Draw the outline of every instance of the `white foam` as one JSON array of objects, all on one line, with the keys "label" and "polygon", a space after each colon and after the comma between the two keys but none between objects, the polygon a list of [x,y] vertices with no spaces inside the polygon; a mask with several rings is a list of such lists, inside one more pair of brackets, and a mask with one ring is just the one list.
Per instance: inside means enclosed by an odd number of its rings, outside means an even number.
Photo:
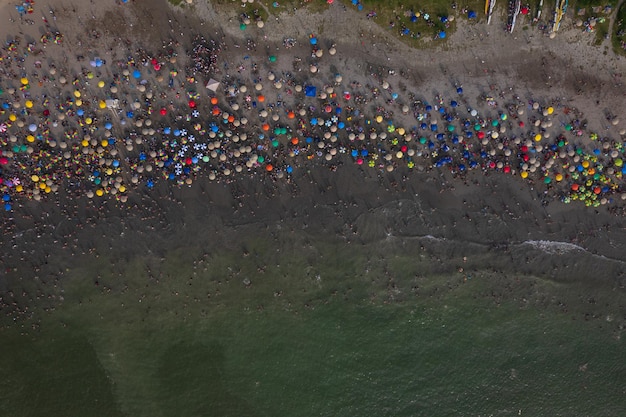
[{"label": "white foam", "polygon": [[545,252],[551,254],[562,254],[570,252],[579,251],[586,251],[583,247],[570,243],[565,242],[542,240],[530,240],[522,243],[522,245],[528,245],[532,246],[537,249]]}]

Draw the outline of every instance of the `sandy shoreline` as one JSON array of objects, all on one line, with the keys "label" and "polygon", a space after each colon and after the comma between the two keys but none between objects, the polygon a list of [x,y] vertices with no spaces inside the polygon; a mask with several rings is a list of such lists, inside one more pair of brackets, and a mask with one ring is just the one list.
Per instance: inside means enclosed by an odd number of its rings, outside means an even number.
[{"label": "sandy shoreline", "polygon": [[[491,25],[462,23],[446,45],[417,52],[391,39],[390,35],[350,9],[337,4],[321,15],[308,16],[302,10],[241,32],[237,18],[230,20],[203,6],[195,6],[196,18],[171,10],[164,0],[149,8],[138,2],[120,6],[112,2],[71,4],[61,0],[35,3],[34,24],[8,24],[1,36],[16,35],[37,40],[47,30],[39,21],[45,16],[51,28],[63,34],[62,45],[46,44],[37,78],[49,77],[38,87],[31,66],[18,75],[19,65],[14,66],[16,78],[2,88],[19,88],[19,77],[29,75],[34,93],[67,99],[67,108],[52,111],[58,122],[78,120],[75,89],[79,89],[99,125],[84,146],[86,126],[64,144],[87,158],[87,169],[113,172],[97,185],[92,175],[70,176],[70,181],[82,184],[54,192],[55,180],[28,198],[10,192],[15,209],[3,215],[6,248],[15,254],[0,261],[9,278],[0,282],[5,290],[19,284],[23,261],[49,278],[43,287],[53,293],[72,259],[88,259],[96,248],[132,257],[134,245],[155,241],[151,251],[162,254],[184,243],[193,230],[210,230],[215,236],[249,224],[249,230],[270,230],[284,222],[294,227],[311,227],[359,244],[383,241],[390,236],[428,240],[430,235],[447,243],[432,258],[444,265],[446,255],[472,244],[503,259],[514,258],[510,271],[580,281],[593,272],[593,258],[602,257],[603,285],[623,287],[625,237],[621,225],[621,193],[606,192],[608,204],[589,209],[579,202],[566,205],[558,201],[565,186],[544,185],[540,172],[550,158],[565,173],[570,150],[553,151],[544,162],[537,157],[534,185],[518,177],[523,166],[506,157],[506,145],[522,158],[522,144],[539,149],[519,121],[538,121],[546,147],[573,117],[565,109],[581,111],[581,137],[567,136],[570,143],[591,152],[590,132],[596,132],[609,147],[599,152],[616,167],[610,148],[623,140],[625,86],[616,75],[624,71],[625,60],[585,43],[581,33],[567,30],[552,40],[532,29],[510,35],[499,32],[497,21]],[[221,113],[249,119],[248,130],[230,124],[223,130],[250,135],[248,151],[225,140],[211,152],[211,169],[187,182],[183,174],[174,186],[164,178],[176,171],[163,168],[167,160],[156,153],[164,149],[173,160],[172,139],[161,142],[159,136],[191,112],[186,95],[189,88],[199,92],[198,110],[211,112],[210,96],[200,84],[184,79],[184,69],[191,61],[181,53],[190,43],[192,30],[225,42],[218,59],[219,71],[208,75],[239,88],[232,96],[224,86],[217,93]],[[414,115],[427,113],[424,102],[437,106],[436,96],[453,116],[450,126],[470,132],[478,119],[485,119],[479,130],[495,140],[485,144],[485,168],[463,173],[456,153],[453,170],[432,168],[441,159],[430,152],[443,152],[430,121],[436,118],[440,134],[447,122],[433,110],[426,129],[419,128],[404,148],[391,142],[397,132],[389,129],[388,120],[409,130],[419,124]],[[328,103],[319,97],[331,86],[338,102],[346,116],[348,106],[362,110],[362,120],[352,114],[362,130],[364,145],[358,148],[342,134],[312,125],[311,117],[337,122],[320,110]],[[278,132],[280,153],[272,153],[272,144],[259,138],[287,125],[303,143],[308,133],[321,139],[310,146],[290,147],[290,138]],[[563,266],[580,254],[555,260],[542,254],[573,248],[567,244],[580,246],[585,253],[574,271]],[[172,88],[168,87],[168,75],[151,68],[150,56],[158,56],[164,67],[178,69]],[[97,104],[111,97],[127,102],[122,112],[99,112]],[[26,112],[15,142],[7,141],[6,149],[17,144],[24,145],[31,114]],[[261,81],[268,115],[262,117],[254,80]],[[99,141],[115,137],[124,144],[113,154]],[[319,90],[314,99],[295,92],[297,87],[311,84]],[[312,56],[309,34],[317,34],[323,57]],[[17,19],[13,2],[4,2],[2,17]],[[286,110],[305,110],[300,126],[290,119]],[[529,248],[549,268],[522,259]],[[125,113],[138,102],[142,125]],[[341,97],[347,91],[365,97],[362,105]],[[266,156],[276,168],[269,176],[259,156]],[[243,84],[258,107],[247,110]],[[172,35],[181,45],[163,48],[160,43]],[[134,60],[147,57],[145,66],[126,64],[129,53]],[[132,68],[140,68],[145,85],[132,78]],[[474,158],[479,161],[482,149],[472,136]],[[148,90],[154,92],[152,114],[146,108]],[[101,69],[89,65],[97,56],[107,62]],[[108,194],[101,199],[84,197],[100,189]],[[35,189],[41,185],[23,177],[24,188]],[[284,48],[284,37],[296,38],[297,46]],[[509,134],[524,138],[519,143],[501,140]],[[506,111],[511,117],[489,127],[501,114]],[[246,50],[246,37],[256,41],[256,49]],[[24,98],[17,90],[12,96],[19,101],[24,109]],[[129,170],[113,170],[116,159]],[[106,81],[106,88],[95,87],[99,76]],[[491,95],[498,105],[490,106],[483,98]],[[508,112],[505,103],[517,103],[517,110]],[[271,106],[281,99],[289,109]],[[164,243],[157,237],[166,233],[172,239]],[[476,109],[480,116],[470,118],[469,108]],[[159,132],[155,138],[148,138],[151,127]],[[422,136],[433,142],[433,151],[428,142],[418,143]],[[258,66],[258,74],[251,74],[253,60]],[[541,114],[552,106],[555,116]],[[204,239],[208,249],[219,243]],[[62,122],[52,133],[62,135]],[[173,63],[168,48],[178,53]],[[225,22],[206,29],[210,21]],[[58,83],[61,75],[68,77],[65,85]],[[622,119],[614,126],[607,117]],[[494,269],[506,267],[494,259]],[[619,185],[622,178],[607,174]],[[139,159],[139,152],[145,153],[148,162]],[[274,83],[280,79],[284,84],[279,90]],[[371,152],[350,156],[354,150]],[[266,122],[273,130],[260,130]],[[454,148],[452,134],[446,143]],[[175,162],[192,157],[189,152]],[[514,175],[504,175],[507,165]],[[102,127],[110,119],[113,128]],[[333,44],[337,55],[328,54]],[[382,145],[371,139],[374,132]],[[149,13],[151,20],[137,17]],[[375,115],[385,116],[379,124]],[[168,116],[157,115],[162,108]]]}]

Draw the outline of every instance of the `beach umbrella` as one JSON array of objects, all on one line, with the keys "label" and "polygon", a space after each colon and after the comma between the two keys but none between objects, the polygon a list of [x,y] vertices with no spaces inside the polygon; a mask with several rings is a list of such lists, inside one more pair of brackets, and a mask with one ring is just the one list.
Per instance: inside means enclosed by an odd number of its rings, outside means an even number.
[{"label": "beach umbrella", "polygon": [[438,33],[438,37],[441,39],[444,39],[446,37],[446,33],[445,31],[441,31]]},{"label": "beach umbrella", "polygon": [[138,79],[141,77],[141,72],[137,69],[135,69],[132,74],[133,78]]}]

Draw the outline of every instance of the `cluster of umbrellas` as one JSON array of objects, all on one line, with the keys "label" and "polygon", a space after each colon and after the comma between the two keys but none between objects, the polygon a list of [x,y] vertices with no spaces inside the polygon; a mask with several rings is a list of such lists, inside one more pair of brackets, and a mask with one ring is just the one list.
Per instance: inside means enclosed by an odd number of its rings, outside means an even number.
[{"label": "cluster of umbrellas", "polygon": [[[618,192],[621,197],[626,169],[623,142],[586,131],[579,114],[563,104],[514,101],[502,107],[491,97],[467,97],[461,85],[429,99],[406,101],[385,79],[376,79],[377,87],[371,88],[344,82],[341,73],[326,79],[318,70],[326,58],[317,36],[307,38],[312,51],[309,75],[300,82],[287,73],[274,70],[275,60],[269,60],[266,80],[229,77],[207,89],[195,76],[194,67],[208,62],[194,59],[186,74],[179,72],[172,56],[146,54],[113,65],[94,55],[89,61],[89,67],[70,81],[51,66],[49,81],[62,93],[53,98],[33,94],[33,84],[26,73],[0,94],[0,188],[5,210],[12,210],[15,199],[27,198],[37,200],[60,191],[95,198],[112,197],[124,203],[130,190],[139,187],[151,189],[159,180],[189,186],[200,173],[215,181],[239,175],[264,175],[274,179],[288,177],[303,166],[315,165],[332,169],[348,161],[380,172],[446,169],[461,177],[471,170],[518,176],[524,180],[541,185],[565,202],[579,200],[592,207],[610,202]],[[211,57],[208,66],[217,64],[216,46],[201,40],[187,53]],[[332,46],[327,52],[331,57],[338,51]],[[374,108],[359,103],[377,103]],[[19,47],[8,54],[18,54]]]}]

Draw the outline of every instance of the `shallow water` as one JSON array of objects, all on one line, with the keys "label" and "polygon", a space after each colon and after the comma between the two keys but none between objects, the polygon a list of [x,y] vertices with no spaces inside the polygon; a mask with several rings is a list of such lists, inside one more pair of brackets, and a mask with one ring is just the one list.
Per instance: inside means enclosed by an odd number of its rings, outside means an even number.
[{"label": "shallow water", "polygon": [[[621,338],[624,326],[623,261],[618,256],[622,232],[616,227],[601,228],[603,222],[619,222],[606,214],[548,207],[548,212],[532,199],[518,197],[525,206],[511,205],[511,215],[488,209],[503,203],[497,198],[457,189],[454,194],[433,194],[427,178],[396,191],[385,180],[365,179],[366,185],[354,186],[361,178],[347,175],[318,179],[294,194],[272,191],[236,202],[234,187],[242,194],[260,189],[255,184],[218,185],[165,193],[128,212],[111,207],[108,215],[79,208],[75,219],[59,218],[54,229],[33,221],[33,230],[14,235],[11,243],[27,253],[24,261],[16,255],[2,259],[9,271],[2,279],[4,303],[10,290],[20,311],[4,306],[0,361],[5,399],[0,406],[0,414],[17,416],[68,415],[157,416],[387,415],[392,416],[524,415],[579,416],[593,415],[620,416],[624,395],[621,388],[626,360]],[[518,198],[513,184],[503,182],[508,200]],[[579,220],[573,224],[560,221],[561,216]]]}]

